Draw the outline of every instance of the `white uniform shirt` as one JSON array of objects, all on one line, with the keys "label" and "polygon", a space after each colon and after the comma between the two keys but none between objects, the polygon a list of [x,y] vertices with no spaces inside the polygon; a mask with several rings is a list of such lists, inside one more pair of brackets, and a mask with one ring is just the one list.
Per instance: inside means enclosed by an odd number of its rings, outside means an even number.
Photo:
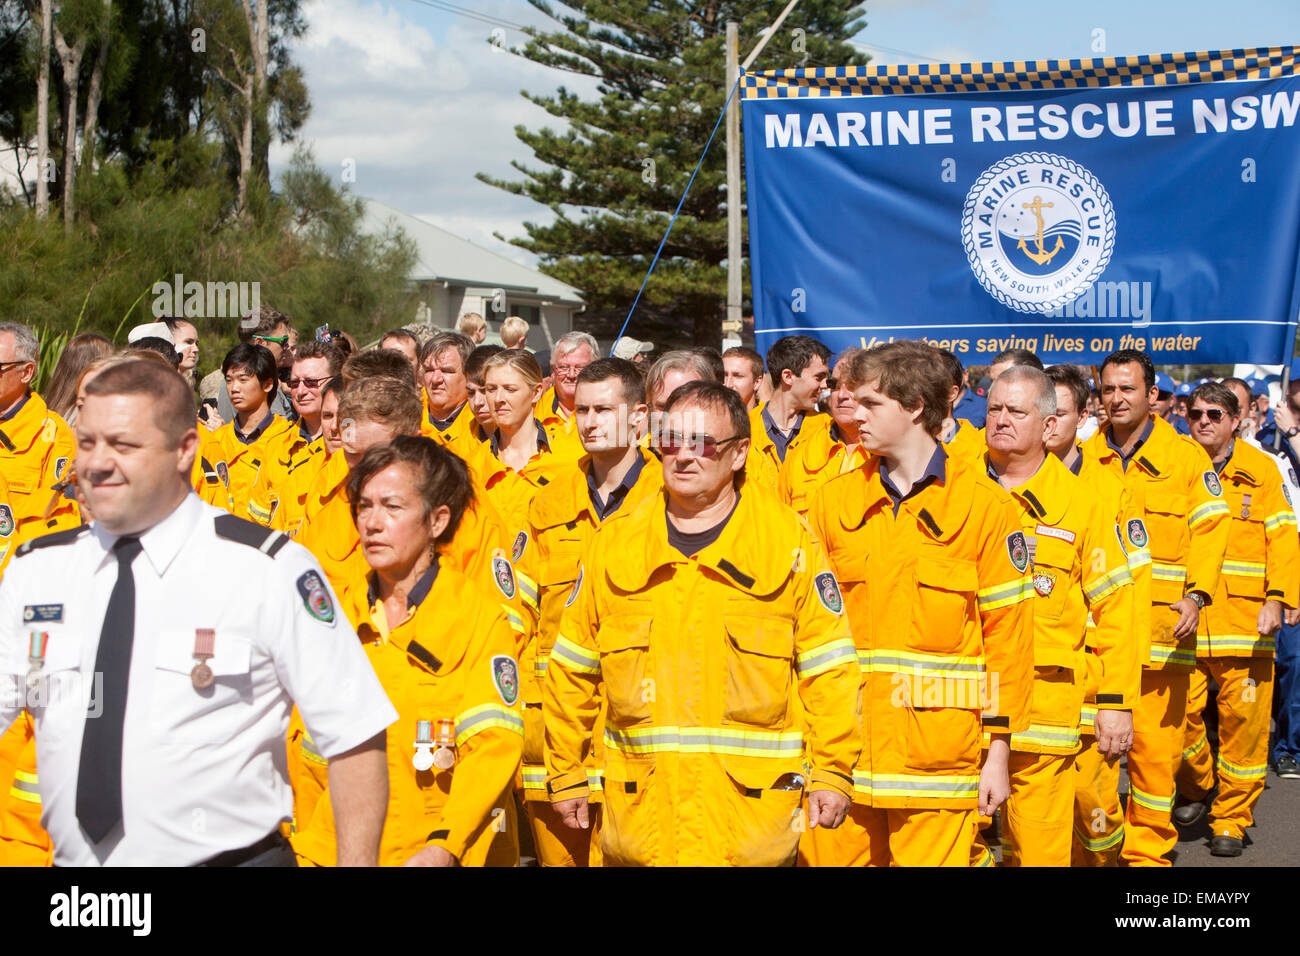
[{"label": "white uniform shirt", "polygon": [[[142,552],[134,561],[135,628],[123,732],[122,789],[123,822],[97,846],[89,842],[76,816],[77,782],[84,722],[102,709],[102,681],[92,680],[104,614],[119,571],[112,547],[117,537],[96,526],[15,558],[0,584],[0,725],[7,728],[26,703],[34,718],[43,825],[53,838],[55,865],[191,865],[259,841],[291,817],[291,791],[287,779],[285,741],[291,707],[296,703],[319,752],[327,758],[344,753],[384,730],[398,717],[311,553],[280,535],[204,504],[191,492],[172,514],[141,536]],[[213,686],[196,690],[191,677],[197,628],[214,629]],[[42,677],[34,691],[26,687],[31,632],[49,633]],[[217,519],[224,531],[243,540],[219,536]]]}]

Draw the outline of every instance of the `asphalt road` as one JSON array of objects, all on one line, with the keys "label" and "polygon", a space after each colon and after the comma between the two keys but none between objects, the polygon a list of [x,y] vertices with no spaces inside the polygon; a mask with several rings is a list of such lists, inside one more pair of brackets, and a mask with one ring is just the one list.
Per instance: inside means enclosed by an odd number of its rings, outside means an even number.
[{"label": "asphalt road", "polygon": [[1255,825],[1247,831],[1243,855],[1235,858],[1212,857],[1209,851],[1211,831],[1204,817],[1194,826],[1181,830],[1174,865],[1181,867],[1227,867],[1300,866],[1300,779],[1281,779],[1270,770],[1267,777],[1266,788],[1255,808]]}]

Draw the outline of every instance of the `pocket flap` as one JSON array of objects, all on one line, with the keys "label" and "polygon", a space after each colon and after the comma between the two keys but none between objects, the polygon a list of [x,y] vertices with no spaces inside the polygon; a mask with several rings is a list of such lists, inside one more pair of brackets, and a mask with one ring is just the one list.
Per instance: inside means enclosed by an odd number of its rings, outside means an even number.
[{"label": "pocket flap", "polygon": [[1157,486],[1148,489],[1146,493],[1146,507],[1148,511],[1179,516],[1185,515],[1187,511],[1187,499],[1186,494]]},{"label": "pocket flap", "polygon": [[783,790],[800,791],[807,786],[808,780],[799,761],[786,758],[756,757],[743,757],[735,755],[729,755],[724,758],[724,768],[729,777],[744,790],[770,790],[779,784]]},{"label": "pocket flap", "polygon": [[792,626],[785,622],[764,619],[740,617],[729,617],[724,624],[730,641],[741,651],[774,658],[789,659],[793,657],[794,637]]},{"label": "pocket flap", "polygon": [[[215,677],[248,674],[251,664],[251,642],[247,636],[227,631],[217,630],[213,645],[214,655],[205,662]],[[195,635],[192,631],[165,631],[160,636],[154,665],[159,669],[189,675],[200,661],[194,656]]]},{"label": "pocket flap", "polygon": [[955,592],[974,593],[977,589],[977,577],[973,562],[929,556],[923,556],[917,560],[916,571],[918,582],[929,587]]},{"label": "pocket flap", "polygon": [[624,617],[616,617],[601,624],[597,637],[598,648],[603,652],[612,652],[631,649],[645,649],[649,648],[651,623],[650,619],[631,619]]}]

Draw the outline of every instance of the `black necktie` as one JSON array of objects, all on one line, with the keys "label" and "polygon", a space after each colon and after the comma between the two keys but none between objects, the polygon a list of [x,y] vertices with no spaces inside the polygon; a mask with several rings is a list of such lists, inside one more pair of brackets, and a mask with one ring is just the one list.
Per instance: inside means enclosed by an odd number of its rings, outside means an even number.
[{"label": "black necktie", "polygon": [[86,719],[81,750],[76,799],[77,818],[92,842],[99,843],[122,818],[121,772],[124,722],[135,622],[135,589],[131,565],[142,549],[139,537],[121,537],[112,547],[118,562],[118,575],[108,603],[96,656],[95,672],[103,675],[102,712],[97,719]]}]

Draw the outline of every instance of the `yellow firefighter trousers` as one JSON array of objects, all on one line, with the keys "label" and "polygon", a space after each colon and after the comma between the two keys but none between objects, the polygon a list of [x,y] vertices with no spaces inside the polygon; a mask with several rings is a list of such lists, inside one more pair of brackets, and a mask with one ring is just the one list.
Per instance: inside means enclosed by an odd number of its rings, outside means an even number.
[{"label": "yellow firefighter trousers", "polygon": [[1177,832],[1172,821],[1176,771],[1181,762],[1189,673],[1166,670],[1143,670],[1141,694],[1134,711],[1134,742],[1128,758],[1129,798],[1126,809],[1125,835],[1120,857],[1123,864],[1130,866],[1172,866],[1166,856],[1177,844]]},{"label": "yellow firefighter trousers", "polygon": [[843,824],[837,829],[817,828],[803,831],[800,841],[800,865],[825,867],[889,866],[902,867],[969,867],[978,817],[977,810],[875,808],[853,805]]},{"label": "yellow firefighter trousers", "polygon": [[[1179,794],[1190,800],[1203,799],[1214,786],[1217,769],[1219,791],[1208,813],[1214,834],[1241,838],[1253,822],[1253,808],[1265,786],[1273,689],[1273,662],[1271,658],[1225,657],[1198,659],[1197,670],[1191,675],[1182,755],[1183,759],[1177,778]],[[1213,760],[1203,718],[1211,676],[1218,685],[1219,745],[1217,760]]]},{"label": "yellow firefighter trousers", "polygon": [[1120,758],[1108,760],[1097,751],[1095,735],[1082,735],[1081,748],[1074,761],[1074,825],[1071,866],[1080,867],[1113,867],[1118,865],[1119,849],[1124,837],[1123,814],[1118,795]]},{"label": "yellow firefighter trousers", "polygon": [[590,829],[572,829],[564,824],[550,802],[533,800],[524,803],[534,841],[538,867],[599,867],[601,863],[599,824],[601,803],[588,802]]}]

